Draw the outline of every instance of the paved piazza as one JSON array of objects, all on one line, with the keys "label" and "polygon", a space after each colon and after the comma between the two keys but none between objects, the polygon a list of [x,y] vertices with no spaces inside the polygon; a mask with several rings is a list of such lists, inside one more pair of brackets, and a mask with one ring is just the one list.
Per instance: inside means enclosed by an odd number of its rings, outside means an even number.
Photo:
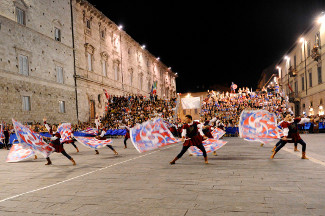
[{"label": "paved piazza", "polygon": [[245,141],[239,138],[224,137],[229,143],[218,151],[218,156],[209,155],[210,164],[204,165],[203,158],[191,157],[186,154],[172,166],[168,164],[182,148],[180,143],[147,153],[139,154],[128,140],[129,149],[123,149],[123,139],[114,139],[113,145],[121,155],[115,157],[109,148],[100,149],[100,154],[96,156],[93,150],[87,149],[79,144],[80,152],[76,153],[72,146],[66,145],[66,150],[77,161],[77,166],[72,166],[70,161],[60,154],[54,153],[51,158],[54,165],[45,166],[46,160],[40,156],[37,160],[29,159],[25,161],[16,163],[4,163],[8,150],[0,150],[1,161],[0,166],[0,215],[126,215],[184,215],[188,216],[203,215],[325,215],[325,134],[301,135],[307,143],[307,154],[311,160],[300,160],[300,154],[293,153],[293,144],[289,144],[279,152],[274,160],[269,159],[271,154],[272,144],[261,147],[259,143]]}]

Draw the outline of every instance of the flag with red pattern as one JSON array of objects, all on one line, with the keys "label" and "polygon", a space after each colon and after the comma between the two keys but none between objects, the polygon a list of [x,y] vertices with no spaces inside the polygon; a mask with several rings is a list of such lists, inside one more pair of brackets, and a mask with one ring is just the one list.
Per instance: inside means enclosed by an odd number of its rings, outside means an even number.
[{"label": "flag with red pattern", "polygon": [[[228,142],[226,141],[219,140],[217,139],[209,138],[205,140],[202,143],[206,151],[206,153],[208,153],[216,151],[222,147]],[[203,155],[202,151],[198,148],[194,146],[191,146],[189,149],[190,154],[194,155],[195,156],[201,156]]]},{"label": "flag with red pattern", "polygon": [[61,143],[63,143],[67,141],[72,140],[72,134],[71,123],[63,123],[61,124],[60,124],[57,130],[57,132],[59,132],[61,137],[60,140]]},{"label": "flag with red pattern", "polygon": [[211,133],[214,139],[218,139],[217,140],[221,138],[226,132],[223,130],[219,128],[215,128]]},{"label": "flag with red pattern", "polygon": [[43,155],[46,159],[53,151],[55,149],[45,142],[41,136],[29,128],[23,125],[17,121],[13,119],[12,120],[16,135],[18,139],[19,143],[24,143],[34,151],[36,151]]},{"label": "flag with red pattern", "polygon": [[4,133],[3,124],[1,124],[0,127],[0,141],[4,139],[5,139]]},{"label": "flag with red pattern", "polygon": [[33,149],[29,146],[25,144],[17,143],[19,144],[13,144],[9,152],[7,157],[6,162],[16,162],[24,160],[34,155],[34,153]]},{"label": "flag with red pattern", "polygon": [[179,142],[180,140],[175,138],[170,131],[162,119],[158,118],[158,119],[151,120],[144,122],[145,123],[135,125],[134,127],[130,129],[130,136],[132,144],[133,144],[139,153],[145,152],[151,150],[158,148],[175,143]]},{"label": "flag with red pattern", "polygon": [[277,126],[277,119],[276,115],[265,110],[243,110],[240,117],[239,126],[239,135],[243,138],[248,141],[255,141],[263,143],[266,143],[274,141],[279,138],[283,135],[281,130]]},{"label": "flag with red pattern", "polygon": [[97,149],[103,147],[112,143],[112,139],[100,140],[94,137],[87,137],[75,136],[75,139],[80,143],[85,146],[89,148]]}]

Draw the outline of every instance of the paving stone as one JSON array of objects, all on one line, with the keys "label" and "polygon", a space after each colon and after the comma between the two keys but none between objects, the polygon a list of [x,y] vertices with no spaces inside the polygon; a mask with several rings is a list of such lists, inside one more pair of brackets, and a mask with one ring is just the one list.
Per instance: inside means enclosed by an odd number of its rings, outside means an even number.
[{"label": "paving stone", "polygon": [[[247,142],[239,138],[223,138],[230,142],[218,151],[218,156],[209,155],[209,165],[205,165],[202,157],[191,157],[186,154],[172,166],[168,163],[181,150],[181,144],[177,144],[141,155],[130,144],[128,149],[123,149],[123,139],[114,139],[113,145],[121,155],[116,157],[107,149],[101,149],[99,155],[95,155],[93,151],[79,145],[80,153],[75,153],[73,147],[67,146],[66,151],[72,154],[78,165],[73,167],[70,161],[59,154],[53,154],[53,166],[44,166],[44,158],[9,164],[0,160],[0,215],[135,215],[268,215],[322,215],[325,211],[325,190],[323,186],[325,175],[325,166],[308,160],[301,160],[298,155],[282,150],[276,156],[274,160],[268,159],[271,154],[272,145],[259,146],[259,143]],[[317,134],[316,138],[311,135],[304,135],[309,153],[319,160],[324,160],[317,153],[317,149],[322,147],[322,143],[317,143],[321,136],[325,141],[325,134]],[[8,151],[0,149],[0,157],[5,158]],[[290,150],[294,147],[287,144],[286,148]],[[309,142],[314,146],[309,148]]]}]

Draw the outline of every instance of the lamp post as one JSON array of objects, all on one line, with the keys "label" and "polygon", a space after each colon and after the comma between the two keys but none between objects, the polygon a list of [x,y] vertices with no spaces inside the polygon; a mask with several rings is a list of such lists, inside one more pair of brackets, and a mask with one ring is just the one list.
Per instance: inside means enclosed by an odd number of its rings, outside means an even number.
[{"label": "lamp post", "polygon": [[122,43],[122,32],[123,26],[121,25],[119,25],[118,28],[120,35],[120,46],[119,44],[120,48],[120,52],[121,58],[120,57],[121,61],[121,65],[120,69],[121,67],[121,71],[122,87],[122,91],[124,91],[124,84],[123,75],[122,62],[123,64],[122,60],[123,62],[122,51],[122,47],[121,49]]},{"label": "lamp post", "polygon": [[304,56],[305,60],[304,58],[305,64],[305,76],[306,90],[306,98],[307,96],[307,86],[308,88],[307,83],[307,78],[306,63],[306,50],[305,45],[306,41],[303,37],[302,39],[301,37],[300,42],[303,43]]}]

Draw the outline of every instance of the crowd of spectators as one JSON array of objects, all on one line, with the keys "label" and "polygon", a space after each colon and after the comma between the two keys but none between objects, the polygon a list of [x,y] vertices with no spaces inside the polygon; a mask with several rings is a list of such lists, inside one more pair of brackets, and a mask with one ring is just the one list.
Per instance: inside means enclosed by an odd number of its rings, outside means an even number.
[{"label": "crowd of spectators", "polygon": [[168,99],[159,99],[156,97],[148,97],[133,95],[128,96],[112,96],[110,99],[105,116],[101,117],[101,121],[105,127],[112,129],[116,129],[123,125],[132,125],[144,122],[155,117],[159,117],[169,121],[175,117],[176,98]]},{"label": "crowd of spectators", "polygon": [[[202,105],[202,115],[203,119],[211,119],[216,116],[219,121],[219,126],[224,127],[238,127],[241,112],[245,109],[262,109],[276,114],[279,123],[287,114],[293,114],[293,112],[288,106],[288,98],[279,93],[275,91],[267,91],[267,89],[262,89],[262,91],[258,91],[254,92],[250,90],[246,87],[247,88],[239,88],[237,93],[231,93],[227,92],[220,93],[212,91],[209,92]],[[314,115],[316,116],[307,116],[313,119],[313,123],[309,129],[310,133],[314,132],[318,132],[318,124],[321,122],[325,122],[325,116]]]}]

